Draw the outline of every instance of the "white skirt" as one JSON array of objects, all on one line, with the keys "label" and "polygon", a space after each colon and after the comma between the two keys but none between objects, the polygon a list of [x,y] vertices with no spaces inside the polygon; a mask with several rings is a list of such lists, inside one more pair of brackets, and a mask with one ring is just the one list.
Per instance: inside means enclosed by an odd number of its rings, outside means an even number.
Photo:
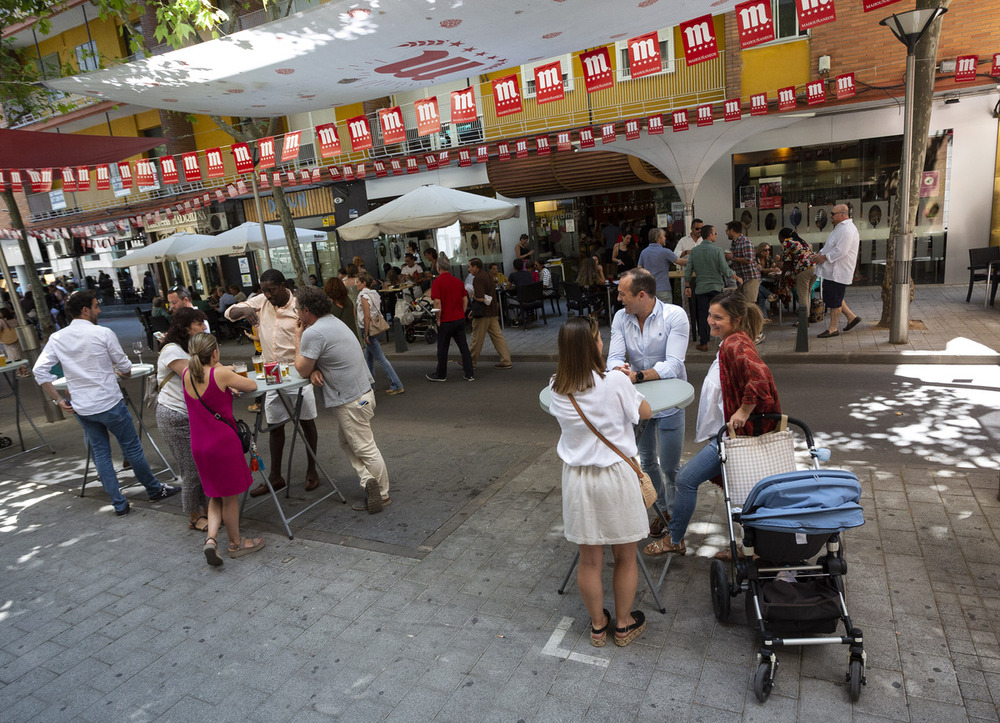
[{"label": "white skirt", "polygon": [[622,461],[608,467],[563,465],[562,478],[562,498],[565,535],[567,540],[576,544],[597,545],[620,544],[635,542],[648,536],[649,524],[637,476],[631,466]]}]

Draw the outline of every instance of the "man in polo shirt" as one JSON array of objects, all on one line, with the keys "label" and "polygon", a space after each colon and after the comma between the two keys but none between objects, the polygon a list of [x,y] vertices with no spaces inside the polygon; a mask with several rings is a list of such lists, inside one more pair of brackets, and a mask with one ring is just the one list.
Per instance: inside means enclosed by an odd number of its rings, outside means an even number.
[{"label": "man in polo shirt", "polygon": [[656,284],[656,298],[665,303],[672,303],[672,290],[669,275],[670,265],[678,261],[678,255],[673,251],[666,248],[666,234],[664,230],[659,228],[652,228],[648,235],[649,244],[640,254],[638,261],[638,266],[649,271],[654,277]]},{"label": "man in polo shirt", "polygon": [[[686,380],[685,356],[688,344],[689,323],[684,310],[674,304],[666,304],[656,298],[656,283],[648,270],[634,269],[624,273],[619,283],[618,297],[623,307],[614,315],[606,369],[622,371],[635,384],[658,379],[674,378]],[[657,506],[668,518],[672,511],[676,488],[676,475],[683,446],[685,419],[684,409],[671,408],[655,414],[637,443],[642,468],[649,474],[657,492]],[[651,524],[651,537],[662,537],[665,530],[658,516]]]},{"label": "man in polo shirt", "polygon": [[465,333],[465,313],[468,303],[468,294],[462,281],[451,274],[449,261],[445,254],[439,253],[437,264],[439,275],[435,278],[431,288],[431,296],[438,322],[437,357],[437,366],[435,372],[425,375],[428,380],[436,382],[446,382],[448,351],[453,337],[460,352],[465,381],[474,381],[474,370],[472,360]]},{"label": "man in polo shirt", "polygon": [[[99,478],[113,505],[117,515],[122,516],[129,514],[130,504],[121,491],[112,460],[108,432],[115,436],[125,457],[129,461],[138,481],[145,486],[150,501],[159,501],[177,493],[179,488],[161,484],[156,478],[147,461],[131,415],[119,387],[117,377],[129,378],[132,366],[113,331],[96,325],[101,309],[94,291],[79,291],[69,296],[65,310],[72,320],[68,326],[54,333],[49,339],[33,367],[35,379],[54,403],[67,413],[74,414],[84,430]],[[50,370],[57,363],[62,366],[71,400],[62,397],[52,384],[57,378]]]},{"label": "man in polo shirt", "polygon": [[[285,276],[278,269],[268,269],[260,275],[261,293],[227,308],[225,316],[231,321],[245,320],[253,326],[259,326],[259,335],[264,363],[279,362],[286,365],[294,365],[296,356],[298,316],[294,299],[285,284]],[[280,472],[285,441],[285,423],[290,420],[287,409],[275,390],[265,394],[265,420],[271,429],[269,435],[270,468],[268,478],[275,492],[282,489],[287,485]],[[311,386],[303,388],[300,421],[309,448],[316,451],[318,435],[315,419],[317,415],[314,393]],[[319,480],[313,455],[307,455],[305,490],[310,491],[318,488]],[[255,497],[267,494],[268,488],[263,482],[250,490],[250,495]]]}]

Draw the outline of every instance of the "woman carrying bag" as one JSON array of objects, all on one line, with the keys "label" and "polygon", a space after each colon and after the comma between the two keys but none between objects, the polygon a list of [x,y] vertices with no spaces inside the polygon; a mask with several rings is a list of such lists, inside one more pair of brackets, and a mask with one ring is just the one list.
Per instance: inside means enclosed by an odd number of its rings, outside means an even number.
[{"label": "woman carrying bag", "polygon": [[[364,356],[370,372],[374,379],[374,367],[376,360],[384,368],[391,384],[386,391],[387,395],[397,395],[405,391],[402,383],[384,354],[377,336],[389,328],[380,310],[381,304],[379,293],[370,287],[374,281],[370,274],[363,272],[358,277],[357,317],[359,330],[362,334],[364,345]],[[377,323],[385,326],[380,329],[375,327]]]},{"label": "woman carrying bag", "polygon": [[[550,384],[551,395],[550,412],[559,422],[562,432],[556,449],[563,463],[562,478],[563,517],[566,539],[579,546],[578,586],[591,620],[591,644],[599,648],[607,642],[609,626],[616,646],[628,645],[645,630],[644,613],[631,609],[636,594],[638,578],[636,543],[648,535],[649,525],[637,472],[622,456],[634,458],[638,451],[632,427],[641,419],[650,419],[652,409],[625,374],[604,372],[603,343],[595,320],[590,317],[573,317],[559,331],[557,371]],[[604,607],[602,576],[604,545],[611,545],[614,559],[613,587],[615,618]],[[603,440],[592,428],[604,436]]]},{"label": "woman carrying bag", "polygon": [[239,375],[230,367],[221,365],[217,339],[210,334],[200,333],[190,339],[188,347],[190,354],[188,366],[183,372],[184,397],[190,421],[192,452],[205,493],[209,497],[207,538],[203,550],[209,565],[222,565],[223,561],[217,550],[217,538],[220,525],[224,521],[229,541],[228,552],[232,559],[260,550],[266,544],[262,538],[248,538],[240,536],[238,496],[249,489],[252,479],[232,412],[233,392],[251,392],[257,389],[256,381]]}]

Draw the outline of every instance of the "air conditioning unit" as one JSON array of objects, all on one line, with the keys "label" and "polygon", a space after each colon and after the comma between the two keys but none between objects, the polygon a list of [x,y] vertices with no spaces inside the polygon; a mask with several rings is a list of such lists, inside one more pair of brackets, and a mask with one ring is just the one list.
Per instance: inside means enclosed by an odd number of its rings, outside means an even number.
[{"label": "air conditioning unit", "polygon": [[211,231],[215,232],[224,231],[230,227],[225,213],[215,213],[209,215],[209,226]]},{"label": "air conditioning unit", "polygon": [[68,255],[68,251],[62,241],[52,241],[50,242],[54,255],[58,257],[62,257]]}]

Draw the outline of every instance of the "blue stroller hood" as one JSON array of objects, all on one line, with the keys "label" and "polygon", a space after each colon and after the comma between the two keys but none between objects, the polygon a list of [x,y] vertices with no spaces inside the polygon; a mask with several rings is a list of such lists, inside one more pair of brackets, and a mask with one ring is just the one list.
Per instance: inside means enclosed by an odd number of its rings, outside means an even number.
[{"label": "blue stroller hood", "polygon": [[740,522],[755,529],[810,534],[830,533],[864,525],[863,511],[860,503],[861,487],[855,475],[843,470],[810,469],[772,475],[758,482],[746,498],[740,517]]}]

